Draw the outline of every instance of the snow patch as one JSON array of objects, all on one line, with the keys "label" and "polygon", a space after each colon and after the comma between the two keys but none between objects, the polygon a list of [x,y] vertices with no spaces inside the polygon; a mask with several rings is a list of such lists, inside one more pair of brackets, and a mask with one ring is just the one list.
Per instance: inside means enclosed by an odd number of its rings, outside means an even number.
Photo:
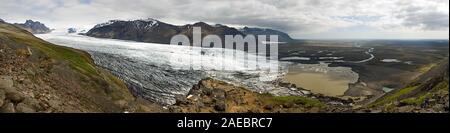
[{"label": "snow patch", "polygon": [[110,20],[107,22],[95,25],[94,28],[98,28],[108,26],[116,22],[122,21],[120,20]]},{"label": "snow patch", "polygon": [[402,62],[400,60],[396,59],[384,59],[380,60],[381,62],[392,63],[397,63]]},{"label": "snow patch", "polygon": [[290,60],[310,60],[310,58],[308,57],[300,57],[294,56],[296,57],[284,57],[279,60],[281,60],[285,61]]}]

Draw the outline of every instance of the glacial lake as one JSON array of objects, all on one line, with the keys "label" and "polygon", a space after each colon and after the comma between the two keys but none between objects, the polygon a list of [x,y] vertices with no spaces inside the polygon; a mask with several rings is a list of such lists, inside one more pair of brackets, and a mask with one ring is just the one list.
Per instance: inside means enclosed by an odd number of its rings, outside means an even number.
[{"label": "glacial lake", "polygon": [[288,72],[285,76],[283,80],[294,84],[299,87],[312,91],[314,93],[318,93],[323,94],[329,96],[342,96],[348,89],[350,83],[356,83],[358,80],[358,73],[354,72],[349,68],[345,67],[330,67],[326,64],[303,64],[299,65],[294,65],[290,66]]}]

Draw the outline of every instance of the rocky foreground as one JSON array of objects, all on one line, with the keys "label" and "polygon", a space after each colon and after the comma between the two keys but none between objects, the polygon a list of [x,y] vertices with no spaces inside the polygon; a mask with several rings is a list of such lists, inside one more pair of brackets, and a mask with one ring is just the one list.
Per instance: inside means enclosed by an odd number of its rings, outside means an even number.
[{"label": "rocky foreground", "polygon": [[[187,113],[185,112],[224,113],[291,113],[307,113],[330,112],[352,112],[351,107],[352,100],[344,100],[336,98],[312,94],[310,94],[303,96],[275,96],[266,93],[262,94],[256,93],[248,89],[248,88],[236,86],[225,82],[209,78],[202,80],[192,88],[187,97],[181,96],[177,98],[177,103],[169,108],[171,112],[180,112]],[[291,85],[290,83],[285,85]]]}]

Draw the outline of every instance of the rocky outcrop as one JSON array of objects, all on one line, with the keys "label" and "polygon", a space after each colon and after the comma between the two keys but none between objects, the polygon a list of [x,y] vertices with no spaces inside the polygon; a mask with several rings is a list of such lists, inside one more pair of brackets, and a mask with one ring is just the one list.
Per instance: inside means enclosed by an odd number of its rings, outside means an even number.
[{"label": "rocky outcrop", "polygon": [[220,37],[224,40],[225,35],[242,35],[244,36],[248,34],[259,35],[265,35],[272,34],[279,35],[283,41],[290,42],[293,40],[287,34],[279,31],[269,29],[245,28],[241,31],[237,29],[223,25],[218,24],[214,25],[210,25],[203,22],[199,22],[194,24],[189,24],[181,26],[178,26],[166,23],[153,19],[148,19],[144,20],[138,20],[128,21],[116,20],[112,20],[106,23],[99,24],[97,25],[86,33],[87,36],[103,38],[107,38],[129,40],[143,42],[156,43],[169,44],[172,37],[178,34],[183,34],[189,37],[192,43],[192,33],[193,27],[202,27],[202,37],[213,34]]},{"label": "rocky outcrop", "polygon": [[0,76],[0,112],[7,113],[16,113],[14,112],[21,113],[33,113],[37,111],[35,110],[40,108],[42,107],[38,104],[30,97],[25,96],[25,95],[17,90],[13,85],[13,81],[12,77],[8,76]]},{"label": "rocky outcrop", "polygon": [[76,33],[77,31],[77,29],[75,28],[69,28],[67,29],[68,33]]},{"label": "rocky outcrop", "polygon": [[30,32],[34,34],[43,34],[51,32],[51,30],[43,24],[37,21],[30,20],[26,20],[26,22],[22,24],[21,23],[17,23],[13,24],[15,25]]},{"label": "rocky outcrop", "polygon": [[[275,96],[266,93],[260,94],[252,91],[244,87],[237,86],[217,80],[209,78],[202,80],[196,85],[194,85],[187,96],[177,96],[177,103],[168,109],[172,112],[192,112],[235,113],[267,113],[284,112],[299,113],[336,112],[352,112],[351,108],[346,100],[318,95],[312,94],[301,96]],[[296,86],[288,85],[292,88]]]}]

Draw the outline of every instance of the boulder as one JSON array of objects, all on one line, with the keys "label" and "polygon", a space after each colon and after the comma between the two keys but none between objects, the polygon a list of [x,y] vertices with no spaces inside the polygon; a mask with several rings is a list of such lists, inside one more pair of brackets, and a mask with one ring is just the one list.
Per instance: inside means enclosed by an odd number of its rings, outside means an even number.
[{"label": "boulder", "polygon": [[283,103],[282,106],[284,108],[291,108],[295,105],[294,104],[289,102],[287,103]]},{"label": "boulder", "polygon": [[23,103],[30,106],[36,110],[43,110],[43,108],[37,100],[32,98],[26,98],[21,102]]},{"label": "boulder", "polygon": [[[136,112],[143,112],[141,113],[148,112],[154,112],[158,111],[161,112],[161,110],[156,110],[153,108],[149,106],[143,104],[139,104],[138,106],[137,104],[137,108]],[[163,109],[168,109],[167,107],[163,106]],[[166,111],[164,110],[163,110],[164,112]]]},{"label": "boulder", "polygon": [[411,112],[415,109],[414,108],[413,106],[402,106],[398,108],[398,112],[402,112],[403,113],[407,112]]},{"label": "boulder", "polygon": [[214,98],[221,99],[219,100],[225,99],[226,94],[224,93],[226,93],[225,90],[221,89],[213,89],[212,91],[212,95]]},{"label": "boulder", "polygon": [[376,109],[375,110],[371,110],[370,114],[371,113],[382,113],[382,110]]},{"label": "boulder", "polygon": [[119,107],[123,109],[127,107],[128,106],[128,102],[124,100],[117,100],[119,101],[115,101],[114,103],[119,106]]},{"label": "boulder", "polygon": [[13,103],[7,103],[0,108],[0,112],[5,113],[15,113],[15,111]]},{"label": "boulder", "polygon": [[4,89],[8,88],[13,87],[13,81],[11,76],[0,76],[0,89]]},{"label": "boulder", "polygon": [[5,91],[0,89],[0,107],[2,107],[5,102],[6,98],[6,96]]},{"label": "boulder", "polygon": [[173,113],[182,113],[183,112],[181,108],[178,106],[171,106],[170,108],[169,106],[169,111]]},{"label": "boulder", "polygon": [[49,101],[48,102],[49,106],[54,108],[57,109],[61,107],[60,105],[62,104],[58,101],[56,100],[51,100]]},{"label": "boulder", "polygon": [[187,104],[188,104],[188,102],[187,98],[183,95],[175,95],[176,103],[176,105]]},{"label": "boulder", "polygon": [[214,109],[217,111],[225,111],[226,110],[226,106],[225,103],[220,102],[218,103],[214,106]]},{"label": "boulder", "polygon": [[312,93],[310,91],[302,90],[300,92],[305,95],[310,95]]},{"label": "boulder", "polygon": [[17,113],[35,113],[35,110],[30,106],[23,103],[19,103],[15,108]]},{"label": "boulder", "polygon": [[22,101],[24,98],[23,94],[22,94],[14,88],[12,87],[10,88],[6,88],[5,91],[7,100],[8,99],[15,103],[19,103],[22,102]]},{"label": "boulder", "polygon": [[264,108],[264,109],[268,110],[272,110],[273,109],[273,105],[267,104],[269,105],[265,105]]}]

